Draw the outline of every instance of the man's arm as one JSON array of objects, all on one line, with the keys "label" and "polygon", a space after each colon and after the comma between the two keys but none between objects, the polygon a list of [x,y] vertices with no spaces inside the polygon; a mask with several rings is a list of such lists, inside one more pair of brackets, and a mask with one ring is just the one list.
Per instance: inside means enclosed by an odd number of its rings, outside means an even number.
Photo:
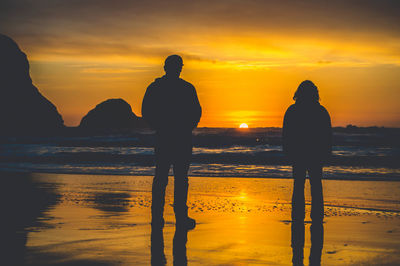
[{"label": "man's arm", "polygon": [[142,116],[145,120],[150,126],[151,128],[156,129],[157,127],[157,118],[154,106],[155,108],[155,100],[156,102],[155,95],[155,91],[154,93],[155,88],[154,83],[150,84],[146,90],[142,103]]},{"label": "man's arm", "polygon": [[194,87],[195,86],[191,86],[193,87],[193,129],[196,128],[200,120],[202,113],[202,109],[200,104],[199,101],[196,90]]}]

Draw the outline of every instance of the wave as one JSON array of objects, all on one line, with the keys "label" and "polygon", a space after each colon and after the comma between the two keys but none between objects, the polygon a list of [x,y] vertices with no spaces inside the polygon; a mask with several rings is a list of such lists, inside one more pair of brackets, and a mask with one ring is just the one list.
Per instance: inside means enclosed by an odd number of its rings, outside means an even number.
[{"label": "wave", "polygon": [[[126,135],[102,136],[70,136],[47,138],[4,139],[0,141],[0,170],[76,173],[148,175],[153,175],[154,155],[154,134],[147,129],[142,131]],[[190,174],[194,176],[274,177],[285,178],[291,177],[291,168],[281,150],[281,128],[260,128],[245,130],[213,128],[201,128],[194,131],[194,146]],[[376,128],[351,130],[336,128],[334,134],[333,156],[325,169],[326,179],[363,179],[396,180],[400,178],[400,144],[400,130]]]},{"label": "wave", "polygon": [[[153,176],[155,171],[154,166],[149,166],[138,165],[134,163],[103,163],[81,164],[77,163],[73,164],[41,163],[23,163],[0,163],[0,171],[15,172],[32,172],[53,173],[76,174],[126,175],[137,176]],[[229,164],[206,164],[192,163],[189,170],[189,176],[208,177],[240,177],[263,178],[292,178],[292,170],[291,166],[253,165]],[[356,167],[336,166],[328,166],[324,168],[323,179],[338,180],[354,180],[377,181],[400,181],[400,170],[387,168]],[[170,175],[174,174],[170,169]]]},{"label": "wave", "polygon": [[[147,147],[65,147],[46,145],[21,145],[9,145],[0,151],[0,161],[5,162],[58,163],[134,163],[138,165],[150,165],[154,164],[154,153],[153,148]],[[197,147],[193,148],[192,163],[210,164],[214,163],[223,164],[266,165],[288,165],[289,163],[278,146],[262,145],[252,147],[238,146],[223,148],[207,148]],[[399,161],[400,157],[397,150],[386,148],[370,148],[366,149],[343,147],[334,147],[333,155],[328,165],[381,167],[400,168]]]}]

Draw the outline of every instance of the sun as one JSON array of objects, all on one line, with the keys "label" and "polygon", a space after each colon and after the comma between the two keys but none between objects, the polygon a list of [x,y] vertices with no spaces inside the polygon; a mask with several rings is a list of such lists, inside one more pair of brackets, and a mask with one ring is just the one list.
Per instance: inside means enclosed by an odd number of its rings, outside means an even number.
[{"label": "sun", "polygon": [[243,124],[240,124],[239,128],[248,128],[248,125],[245,123],[241,123]]}]

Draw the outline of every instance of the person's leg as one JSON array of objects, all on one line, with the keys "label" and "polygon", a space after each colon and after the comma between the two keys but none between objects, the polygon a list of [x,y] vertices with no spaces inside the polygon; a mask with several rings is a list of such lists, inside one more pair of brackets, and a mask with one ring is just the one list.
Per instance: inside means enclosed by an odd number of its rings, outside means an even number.
[{"label": "person's leg", "polygon": [[164,223],[163,214],[165,202],[165,190],[168,183],[168,175],[170,167],[170,162],[168,156],[168,154],[164,154],[165,151],[161,148],[157,147],[155,151],[156,157],[156,164],[155,175],[153,179],[152,190],[152,204],[151,208],[152,212],[152,224],[158,224],[162,226]]},{"label": "person's leg", "polygon": [[312,203],[311,206],[311,218],[313,222],[316,221],[322,221],[324,217],[324,211],[323,192],[321,178],[322,180],[322,165],[318,164],[314,164],[316,165],[311,166],[309,171],[311,188]]},{"label": "person's leg", "polygon": [[294,164],[293,167],[293,171],[294,185],[292,199],[292,221],[295,222],[304,221],[305,213],[305,205],[304,190],[304,186],[306,174],[306,170],[304,166],[298,164]]},{"label": "person's leg", "polygon": [[184,161],[176,162],[173,166],[175,179],[174,180],[174,209],[177,222],[179,220],[186,219],[188,216],[187,198],[188,194],[188,178],[189,162],[186,160],[182,160]]},{"label": "person's leg", "polygon": [[173,165],[175,179],[174,182],[174,208],[177,226],[185,225],[183,226],[190,229],[194,228],[195,224],[195,220],[188,217],[187,196],[188,198],[188,173],[192,152],[192,147],[191,138],[187,137],[187,139],[183,138],[177,147]]}]

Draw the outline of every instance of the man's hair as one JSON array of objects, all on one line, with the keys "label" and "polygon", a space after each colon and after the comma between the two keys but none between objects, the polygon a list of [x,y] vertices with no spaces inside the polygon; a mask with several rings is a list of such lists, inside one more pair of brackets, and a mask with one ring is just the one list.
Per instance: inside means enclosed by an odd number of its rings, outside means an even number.
[{"label": "man's hair", "polygon": [[310,80],[306,80],[302,82],[301,82],[296,91],[293,98],[296,102],[319,102],[320,99],[318,89],[316,85],[311,81]]},{"label": "man's hair", "polygon": [[177,67],[181,67],[183,66],[183,62],[182,58],[178,55],[171,55],[167,57],[165,61],[165,67],[170,68],[168,67],[173,67],[173,68]]}]

